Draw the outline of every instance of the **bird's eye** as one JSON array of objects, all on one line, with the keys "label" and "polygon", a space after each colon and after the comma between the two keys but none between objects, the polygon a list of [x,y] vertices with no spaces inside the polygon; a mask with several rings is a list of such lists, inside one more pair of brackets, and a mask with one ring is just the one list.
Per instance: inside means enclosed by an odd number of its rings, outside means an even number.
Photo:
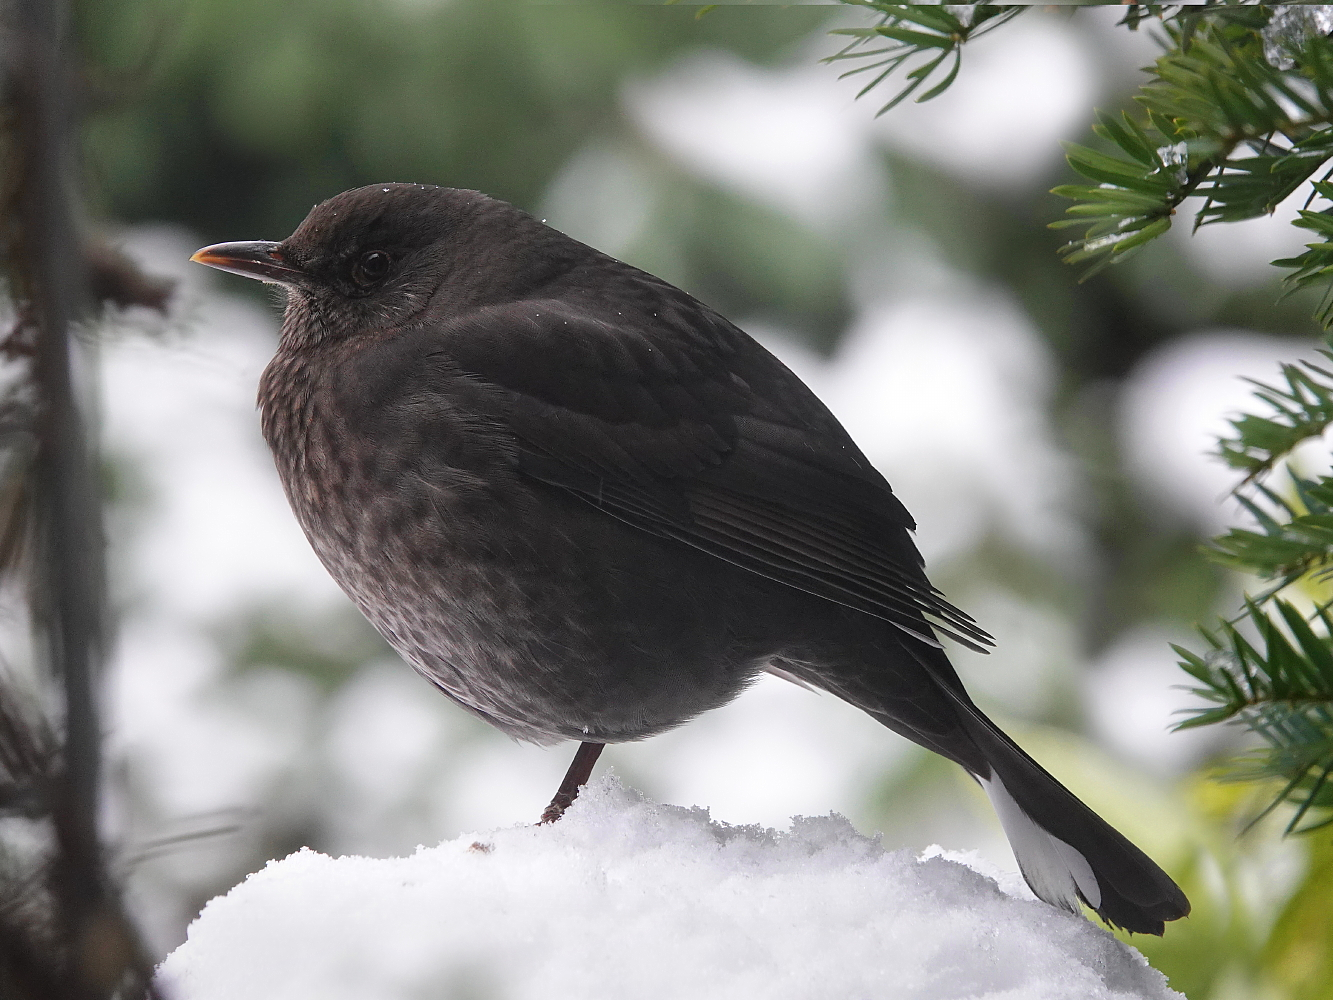
[{"label": "bird's eye", "polygon": [[388,273],[391,263],[391,258],[386,252],[375,250],[363,254],[355,263],[352,270],[352,276],[355,283],[363,288],[368,288],[381,281]]}]

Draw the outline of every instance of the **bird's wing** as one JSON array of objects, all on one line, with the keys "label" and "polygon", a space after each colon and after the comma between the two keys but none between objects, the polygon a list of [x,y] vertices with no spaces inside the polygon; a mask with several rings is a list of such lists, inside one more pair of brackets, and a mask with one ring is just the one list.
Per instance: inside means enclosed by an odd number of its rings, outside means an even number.
[{"label": "bird's wing", "polygon": [[610,514],[659,536],[676,539],[757,574],[887,620],[933,646],[935,630],[975,650],[992,641],[967,615],[952,606],[930,585],[909,532],[915,525],[907,511],[832,415],[803,383],[757,343],[715,313],[693,302],[663,316],[644,311],[649,323],[622,321],[612,305],[576,309],[556,300],[528,300],[468,312],[431,331],[436,350],[462,373],[499,389],[505,398],[505,420],[517,443],[520,470],[537,479],[574,493]]}]

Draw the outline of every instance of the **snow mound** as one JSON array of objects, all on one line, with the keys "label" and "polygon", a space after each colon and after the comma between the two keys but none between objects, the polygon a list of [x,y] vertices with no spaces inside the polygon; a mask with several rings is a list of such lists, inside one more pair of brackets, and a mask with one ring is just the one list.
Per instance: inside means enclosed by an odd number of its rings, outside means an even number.
[{"label": "snow mound", "polygon": [[1179,997],[1137,952],[1095,925],[1033,900],[1007,895],[990,878],[952,859],[887,851],[837,816],[794,819],[790,832],[713,822],[705,809],[657,805],[608,777],[589,786],[561,822],[462,837],[404,858],[329,857],[306,849],[273,863],[204,908],[182,945],[160,966],[159,979],[175,1000],[351,1000],[483,1000],[707,998],[981,1000],[1090,1000]]}]

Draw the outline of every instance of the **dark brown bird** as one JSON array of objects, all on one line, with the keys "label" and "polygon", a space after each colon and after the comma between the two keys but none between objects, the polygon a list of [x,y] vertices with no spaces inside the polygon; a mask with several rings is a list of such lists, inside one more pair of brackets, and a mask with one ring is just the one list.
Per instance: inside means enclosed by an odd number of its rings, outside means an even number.
[{"label": "dark brown bird", "polygon": [[1151,934],[1190,911],[1185,895],[1150,859],[1074,797],[985,717],[969,698],[939,642],[940,635],[977,648],[990,638],[930,586],[913,540],[911,516],[830,412],[799,379],[740,329],[683,291],[547,227],[522,211],[476,192],[409,184],[381,184],[345,192],[315,207],[286,241],[218,244],[193,255],[199,262],[281,285],[288,291],[280,345],[259,386],[263,429],[296,517],[330,573],[403,657],[450,698],[508,734],[544,744],[572,738],[583,744],[547,819],[573,799],[603,744],[652,736],[727,702],[765,669],[833,693],[905,737],[962,765],[989,793],[1029,885],[1041,899],[1076,913],[1081,899],[1109,923]]}]

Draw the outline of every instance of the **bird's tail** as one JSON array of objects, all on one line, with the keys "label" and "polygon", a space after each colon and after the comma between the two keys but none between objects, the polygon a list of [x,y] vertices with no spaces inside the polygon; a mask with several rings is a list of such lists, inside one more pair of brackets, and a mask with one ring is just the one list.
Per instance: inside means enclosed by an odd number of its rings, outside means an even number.
[{"label": "bird's tail", "polygon": [[994,806],[1027,883],[1040,899],[1078,914],[1080,899],[1108,923],[1136,933],[1162,934],[1165,922],[1188,915],[1190,903],[1176,883],[1138,848],[1086,806],[1006,736],[969,701],[950,691],[964,726],[991,766],[990,775],[976,775]]}]

